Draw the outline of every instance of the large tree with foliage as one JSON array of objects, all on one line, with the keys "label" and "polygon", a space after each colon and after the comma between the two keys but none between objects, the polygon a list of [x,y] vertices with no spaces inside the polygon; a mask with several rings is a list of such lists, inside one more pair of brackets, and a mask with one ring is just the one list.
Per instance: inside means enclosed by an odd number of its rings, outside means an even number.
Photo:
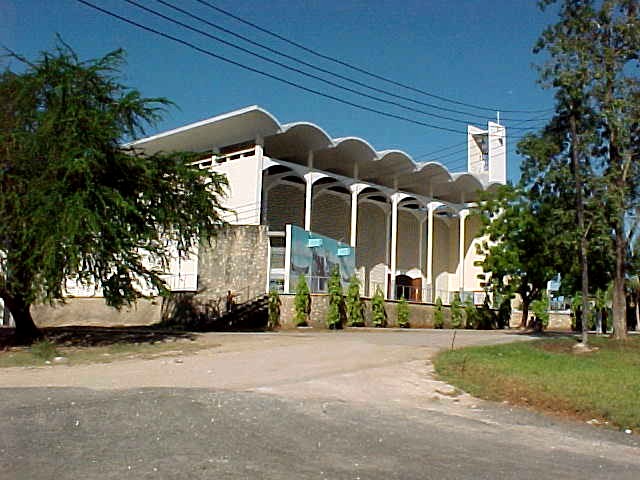
[{"label": "large tree with foliage", "polygon": [[31,61],[14,54],[9,55],[21,71],[6,70],[0,77],[0,283],[0,295],[15,320],[17,341],[28,342],[41,335],[31,318],[30,307],[37,302],[54,302],[65,298],[64,285],[67,279],[102,286],[106,303],[118,308],[129,304],[141,296],[139,286],[142,282],[166,292],[161,276],[173,247],[185,253],[199,240],[209,238],[222,225],[220,200],[226,185],[225,177],[191,168],[187,154],[163,154],[147,155],[122,142],[141,136],[145,128],[157,121],[168,102],[161,98],[143,98],[138,91],[125,87],[118,78],[124,54],[120,49],[96,60],[81,61],[69,47],[59,41],[55,50]]},{"label": "large tree with foliage", "polygon": [[579,101],[582,112],[589,111],[593,120],[593,136],[581,139],[575,124],[568,123],[572,152],[587,154],[603,184],[600,201],[608,210],[607,225],[613,236],[614,265],[613,272],[613,318],[615,337],[620,338],[626,337],[625,302],[624,284],[626,275],[629,241],[629,212],[637,208],[640,167],[637,160],[640,132],[640,85],[637,72],[640,56],[640,21],[637,0],[542,0],[543,8],[553,4],[559,6],[559,21],[544,31],[536,49],[548,53],[549,59],[542,70],[544,80],[560,92],[565,92],[565,102],[558,102],[558,114],[563,108],[570,122],[579,119],[579,113],[572,102]]},{"label": "large tree with foliage", "polygon": [[548,281],[556,274],[557,254],[554,244],[557,239],[555,225],[550,219],[552,214],[548,204],[532,202],[524,189],[507,185],[502,187],[490,198],[481,204],[485,239],[479,248],[484,257],[482,265],[487,285],[490,289],[502,296],[510,297],[514,293],[519,294],[522,302],[522,315],[521,326],[526,327],[530,303],[539,298],[545,288]]}]

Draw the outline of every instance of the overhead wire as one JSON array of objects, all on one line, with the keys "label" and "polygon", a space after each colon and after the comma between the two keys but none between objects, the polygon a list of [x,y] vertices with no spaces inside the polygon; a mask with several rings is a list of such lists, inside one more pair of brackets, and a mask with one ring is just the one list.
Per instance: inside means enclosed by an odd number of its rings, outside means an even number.
[{"label": "overhead wire", "polygon": [[[209,56],[233,65],[259,74],[302,90],[355,108],[418,125],[443,131],[454,133],[468,133],[463,131],[427,123],[422,121],[388,112],[357,103],[323,92],[314,89],[280,77],[274,74],[253,68],[205,49],[187,41],[151,27],[147,26],[84,0],[76,0],[80,3],[133,26],[183,45]],[[466,141],[463,143],[454,145],[437,150],[436,152],[450,149],[460,145],[466,145]],[[139,7],[149,11],[146,7],[142,7],[131,0],[124,0]],[[447,158],[458,152],[450,152],[452,153],[439,157],[442,158]],[[159,17],[172,21],[173,20],[159,13]],[[176,22],[186,28],[193,29],[193,28],[179,22]],[[428,155],[427,153],[416,157],[416,159]],[[435,161],[440,160],[436,157]]]},{"label": "overhead wire", "polygon": [[324,92],[305,86],[293,81],[285,79],[274,74],[246,65],[213,52],[188,41],[125,17],[119,14],[94,4],[86,0],[76,0],[76,1],[105,14],[135,27],[180,44],[206,55],[224,62],[269,78],[296,88],[306,92],[332,100],[342,104],[373,113],[389,118],[400,120],[417,125],[442,131],[459,134],[461,133],[466,134],[465,131],[432,124],[394,113],[388,112],[364,105]]},{"label": "overhead wire", "polygon": [[371,77],[398,87],[404,88],[420,94],[446,102],[479,110],[490,111],[494,112],[499,111],[506,113],[540,113],[552,111],[552,109],[527,110],[523,109],[517,110],[502,109],[498,108],[477,105],[452,99],[423,90],[375,73],[354,65],[338,58],[327,55],[292,40],[243,18],[217,6],[208,1],[202,0],[194,0],[201,4],[266,34],[296,47],[306,52],[318,57],[335,63]]},{"label": "overhead wire", "polygon": [[[362,91],[343,85],[290,65],[286,64],[250,50],[217,36],[176,19],[170,17],[158,11],[142,5],[134,0],[122,0],[125,2],[162,19],[199,34],[245,53],[282,68],[321,82],[331,86],[363,97],[378,102],[404,109],[413,113],[417,113],[432,117],[465,125],[475,122],[465,119],[459,119],[450,117],[408,106],[398,102],[374,96]],[[158,2],[187,14],[193,18],[209,23],[205,20],[193,15],[178,7],[174,7],[170,4],[162,0],[157,0]]]},{"label": "overhead wire", "polygon": [[[155,0],[164,6],[205,24],[220,31],[277,55],[305,66],[340,79],[347,82],[363,87],[381,94],[409,102],[442,111],[461,114],[486,120],[486,114],[480,114],[462,111],[422,101],[409,97],[388,91],[325,68],[301,59],[293,55],[288,54],[252,39],[211,21],[165,0]],[[438,118],[465,123],[473,123],[478,120],[461,119],[442,116],[438,116]],[[527,119],[503,118],[504,121],[518,121],[523,123],[536,121],[538,119]]]}]

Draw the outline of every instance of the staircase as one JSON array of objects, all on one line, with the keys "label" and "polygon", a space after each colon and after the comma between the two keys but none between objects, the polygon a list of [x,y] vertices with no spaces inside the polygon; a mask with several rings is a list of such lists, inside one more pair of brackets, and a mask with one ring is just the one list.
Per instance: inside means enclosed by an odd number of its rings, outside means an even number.
[{"label": "staircase", "polygon": [[216,317],[201,318],[197,326],[197,331],[258,331],[266,329],[268,318],[268,294],[262,294],[242,303],[236,305],[230,310]]}]

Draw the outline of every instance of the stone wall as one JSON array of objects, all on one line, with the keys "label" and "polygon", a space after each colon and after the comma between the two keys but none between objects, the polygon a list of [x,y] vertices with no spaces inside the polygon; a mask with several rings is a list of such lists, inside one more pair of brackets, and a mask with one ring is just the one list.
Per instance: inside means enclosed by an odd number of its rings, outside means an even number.
[{"label": "stone wall", "polygon": [[40,305],[32,307],[32,314],[34,321],[38,327],[68,326],[72,325],[95,326],[124,326],[147,325],[159,322],[161,317],[162,297],[149,300],[141,299],[130,308],[124,308],[119,311],[106,305],[104,298],[94,297],[68,299],[66,303],[54,306]]},{"label": "stone wall", "polygon": [[239,293],[238,301],[243,301],[266,292],[268,269],[268,244],[267,227],[263,225],[230,225],[211,240],[211,244],[202,244],[199,251],[198,268],[198,296],[204,299],[224,297],[228,290]]},{"label": "stone wall", "polygon": [[[416,303],[408,303],[410,315],[409,320],[411,328],[432,328],[435,309],[435,305]],[[315,295],[311,294],[311,313],[309,325],[315,328],[326,328],[326,319],[329,302],[329,296],[320,294]],[[282,302],[281,309],[281,328],[287,329],[295,327],[293,321],[295,312],[294,305],[294,301],[295,295],[283,295],[280,297]],[[387,314],[387,327],[397,327],[397,308],[398,302],[386,300],[385,305],[385,310]],[[363,298],[365,314],[365,324],[369,327],[373,326],[371,320],[371,300]],[[450,324],[450,310],[448,306],[443,306],[445,328],[448,328]]]},{"label": "stone wall", "polygon": [[[563,331],[571,331],[571,320],[570,313],[566,312],[550,312],[549,324],[546,330]],[[510,328],[516,328],[520,327],[522,316],[522,311],[514,309],[510,319]],[[530,311],[530,317],[532,315]]]}]

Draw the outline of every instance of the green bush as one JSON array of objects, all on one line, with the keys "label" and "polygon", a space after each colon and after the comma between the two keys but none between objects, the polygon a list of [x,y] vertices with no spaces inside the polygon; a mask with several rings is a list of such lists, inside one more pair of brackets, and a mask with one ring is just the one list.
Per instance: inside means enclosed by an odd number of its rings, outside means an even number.
[{"label": "green bush", "polygon": [[387,323],[387,314],[386,314],[384,297],[382,291],[378,288],[376,288],[376,291],[372,299],[372,324],[376,327],[386,327]]},{"label": "green bush", "polygon": [[32,344],[30,348],[30,352],[36,357],[44,361],[49,361],[58,355],[55,343],[54,343],[47,339],[43,339]]},{"label": "green bush", "polygon": [[350,326],[357,327],[361,327],[365,325],[364,319],[363,304],[360,297],[360,283],[357,277],[354,274],[351,278],[347,291],[346,302],[347,315]]},{"label": "green bush", "polygon": [[298,279],[294,301],[294,307],[295,311],[294,320],[295,326],[299,327],[303,326],[307,326],[311,309],[311,298],[309,288],[306,281],[306,278],[301,274]]},{"label": "green bush", "polygon": [[482,330],[488,330],[498,328],[499,321],[498,316],[490,307],[488,294],[484,300],[482,307],[476,307],[477,314],[477,318],[478,322],[476,328]]},{"label": "green bush", "polygon": [[341,329],[343,325],[344,315],[344,298],[339,269],[336,265],[332,270],[329,278],[328,285],[329,305],[326,322],[329,329]]},{"label": "green bush", "polygon": [[509,327],[510,323],[511,315],[512,311],[511,306],[511,297],[508,295],[496,298],[496,303],[498,303],[497,328],[501,329]]},{"label": "green bush", "polygon": [[397,323],[399,327],[404,328],[409,328],[410,326],[409,320],[410,312],[408,303],[406,298],[402,297],[397,305]]},{"label": "green bush", "polygon": [[443,306],[441,298],[437,297],[435,305],[434,318],[434,329],[442,329],[444,326],[444,317]]},{"label": "green bush", "polygon": [[465,320],[465,328],[470,329],[478,329],[480,321],[480,316],[478,311],[476,307],[471,299],[467,299],[464,304]]},{"label": "green bush", "polygon": [[281,304],[281,300],[279,295],[276,290],[270,290],[268,297],[268,317],[267,330],[274,330],[280,326]]},{"label": "green bush", "polygon": [[538,299],[531,302],[531,310],[535,317],[535,324],[533,327],[537,330],[541,330],[547,327],[549,322],[549,299],[545,291],[542,296],[542,299]]},{"label": "green bush", "polygon": [[453,299],[451,303],[451,324],[452,328],[457,329],[461,328],[463,326],[464,316],[464,309],[461,302],[459,294],[455,292]]}]

